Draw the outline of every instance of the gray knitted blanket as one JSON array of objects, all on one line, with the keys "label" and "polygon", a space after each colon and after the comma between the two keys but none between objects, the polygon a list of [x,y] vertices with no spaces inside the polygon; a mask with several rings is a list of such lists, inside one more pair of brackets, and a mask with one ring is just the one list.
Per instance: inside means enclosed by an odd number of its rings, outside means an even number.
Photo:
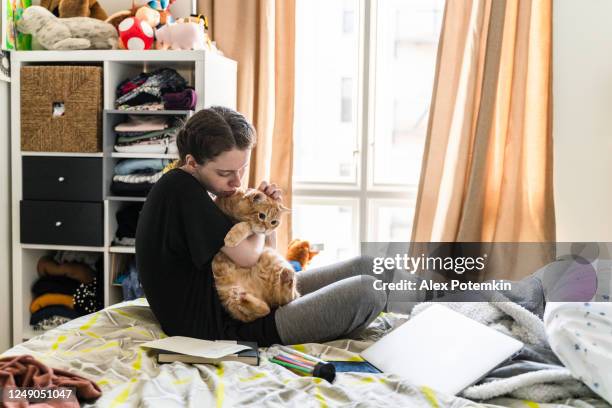
[{"label": "gray knitted blanket", "polygon": [[[490,302],[444,302],[440,304],[521,341],[526,344],[517,357],[493,370],[476,385],[471,386],[463,391],[462,396],[474,400],[486,400],[502,396],[506,396],[540,402],[548,402],[571,398],[579,398],[593,396],[592,391],[577,379],[573,378],[569,370],[561,364],[548,345],[543,321],[530,311],[500,295],[495,295]],[[415,316],[434,303],[422,303],[414,307],[411,316]]]}]

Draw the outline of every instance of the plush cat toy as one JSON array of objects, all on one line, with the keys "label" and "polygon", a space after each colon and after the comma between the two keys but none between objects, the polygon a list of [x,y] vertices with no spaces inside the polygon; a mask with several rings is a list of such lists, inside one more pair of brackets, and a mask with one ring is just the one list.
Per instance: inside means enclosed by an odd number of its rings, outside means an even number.
[{"label": "plush cat toy", "polygon": [[[231,316],[243,322],[249,322],[269,314],[271,309],[286,304],[299,297],[296,285],[295,272],[289,263],[274,249],[266,247],[255,265],[249,268],[240,267],[222,252],[214,256],[212,268],[218,294],[222,303]],[[225,245],[229,247],[236,246],[253,232],[269,234],[280,225],[280,216],[289,210],[281,204],[258,190],[249,189],[240,191],[229,197],[218,197],[215,202],[225,214],[238,221],[225,237]]]}]

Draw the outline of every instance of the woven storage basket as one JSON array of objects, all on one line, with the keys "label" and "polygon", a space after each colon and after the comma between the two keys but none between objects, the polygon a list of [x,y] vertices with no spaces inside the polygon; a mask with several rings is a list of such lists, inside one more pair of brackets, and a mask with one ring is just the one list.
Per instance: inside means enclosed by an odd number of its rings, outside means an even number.
[{"label": "woven storage basket", "polygon": [[21,68],[21,149],[26,151],[73,152],[102,152],[101,134],[102,100],[102,68],[90,66],[27,66]]}]

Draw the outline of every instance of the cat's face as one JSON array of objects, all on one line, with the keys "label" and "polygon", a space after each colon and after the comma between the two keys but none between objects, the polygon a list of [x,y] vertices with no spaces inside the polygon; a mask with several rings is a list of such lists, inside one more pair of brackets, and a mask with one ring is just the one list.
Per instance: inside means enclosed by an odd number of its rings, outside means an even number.
[{"label": "cat's face", "polygon": [[254,232],[268,235],[280,225],[282,214],[290,210],[277,201],[271,198],[262,192],[257,190],[249,190],[245,195],[245,200],[249,200],[251,207],[250,211],[246,215],[251,225]]},{"label": "cat's face", "polygon": [[291,211],[279,202],[271,198],[259,190],[253,189],[248,189],[245,191],[239,191],[230,197],[221,197],[217,198],[217,203],[224,212],[239,221],[249,223],[253,232],[268,235],[280,225],[282,213]]}]

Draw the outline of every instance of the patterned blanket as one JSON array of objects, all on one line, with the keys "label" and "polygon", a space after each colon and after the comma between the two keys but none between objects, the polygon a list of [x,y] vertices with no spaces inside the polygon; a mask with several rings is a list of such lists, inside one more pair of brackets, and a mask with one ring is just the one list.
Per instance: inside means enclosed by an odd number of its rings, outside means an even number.
[{"label": "patterned blanket", "polygon": [[[256,367],[234,362],[223,363],[219,366],[205,365],[187,365],[180,363],[158,365],[150,352],[138,345],[164,336],[145,299],[118,304],[92,314],[78,318],[8,350],[3,355],[30,354],[51,367],[65,369],[97,382],[104,393],[95,406],[122,407],[171,407],[208,406],[213,407],[262,406],[330,407],[341,406],[364,407],[466,407],[483,406],[544,407],[581,406],[586,408],[608,406],[597,400],[567,400],[562,404],[542,404],[514,399],[500,398],[482,403],[476,403],[466,399],[442,394],[425,386],[417,387],[394,375],[361,373],[339,373],[333,384],[317,378],[299,376],[266,360],[266,349],[262,349],[261,365]],[[345,339],[322,344],[305,344],[292,346],[297,349],[328,360],[360,361],[359,353],[387,332],[407,320],[406,316],[389,313],[380,315],[358,339]]]}]

